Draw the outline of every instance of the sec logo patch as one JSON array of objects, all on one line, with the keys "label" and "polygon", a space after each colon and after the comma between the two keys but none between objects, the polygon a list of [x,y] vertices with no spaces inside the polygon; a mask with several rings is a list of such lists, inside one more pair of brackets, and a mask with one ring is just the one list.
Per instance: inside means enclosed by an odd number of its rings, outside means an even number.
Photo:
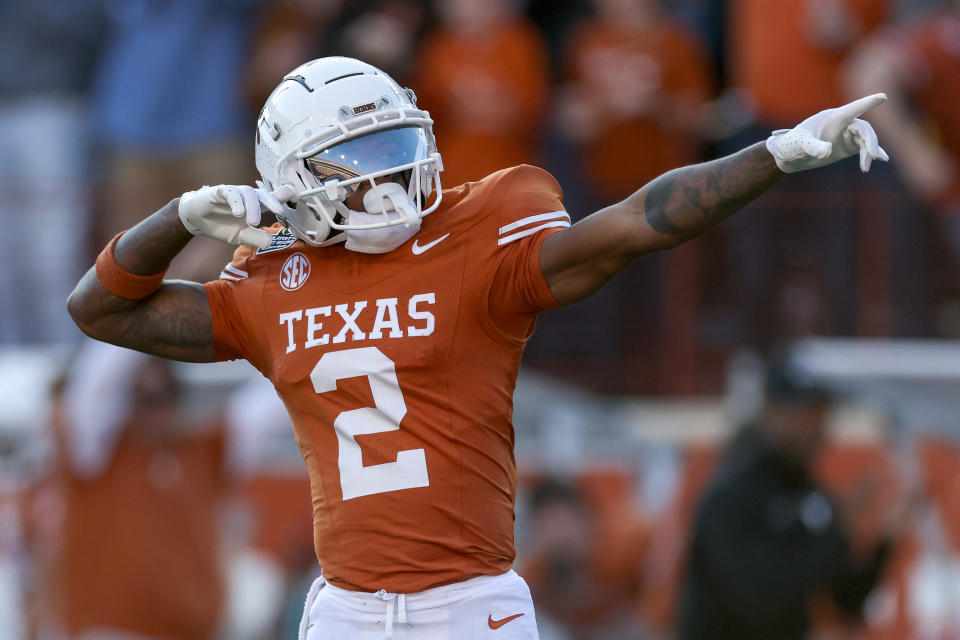
[{"label": "sec logo patch", "polygon": [[297,252],[287,258],[282,267],[280,273],[280,283],[283,289],[289,291],[294,291],[303,286],[309,277],[311,270],[310,262],[304,254]]}]

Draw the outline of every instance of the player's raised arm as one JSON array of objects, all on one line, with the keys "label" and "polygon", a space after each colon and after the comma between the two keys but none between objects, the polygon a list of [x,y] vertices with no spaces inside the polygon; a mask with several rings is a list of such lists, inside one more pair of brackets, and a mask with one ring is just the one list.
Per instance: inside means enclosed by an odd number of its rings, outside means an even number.
[{"label": "player's raised arm", "polygon": [[873,159],[888,160],[870,124],[857,117],[886,100],[884,94],[875,94],[834,109],[825,110],[807,119],[792,129],[775,131],[765,143],[758,143],[727,157],[670,171],[660,176],[623,201],[595,213],[566,230],[552,235],[544,242],[541,254],[541,268],[555,298],[562,304],[575,302],[593,293],[633,259],[656,250],[671,248],[712,228],[772,186],[783,174],[819,167],[859,153],[861,171],[867,171]]},{"label": "player's raised arm", "polygon": [[213,323],[206,292],[201,284],[182,281],[164,281],[163,276],[173,259],[195,235],[205,235],[233,244],[264,246],[270,242],[269,234],[252,226],[259,223],[262,207],[280,213],[279,195],[250,187],[220,185],[189,192],[171,202],[111,242],[100,255],[95,266],[84,275],[68,299],[67,306],[71,316],[84,333],[98,340],[172,359],[199,362],[214,361]]}]

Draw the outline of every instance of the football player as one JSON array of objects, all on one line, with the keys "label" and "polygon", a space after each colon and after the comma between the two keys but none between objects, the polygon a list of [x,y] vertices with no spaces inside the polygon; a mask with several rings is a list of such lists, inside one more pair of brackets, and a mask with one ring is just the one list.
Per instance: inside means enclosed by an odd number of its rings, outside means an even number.
[{"label": "football player", "polygon": [[[512,394],[524,345],[540,310],[583,300],[639,256],[678,245],[713,227],[789,173],[819,167],[856,154],[865,172],[873,159],[887,159],[870,125],[856,117],[885,100],[881,93],[820,114],[726,158],[665,173],[623,200],[571,226],[559,185],[549,173],[531,166],[508,167],[477,182],[441,188],[442,165],[428,113],[417,106],[415,96],[375,67],[349,58],[322,58],[293,69],[269,97],[256,122],[256,163],[263,180],[257,186],[208,186],[184,194],[110,242],[67,301],[72,317],[85,332],[100,340],[170,358],[200,362],[245,358],[273,382],[289,413],[311,479],[316,551],[324,576],[311,588],[301,628],[303,638],[418,638],[537,638],[530,590],[512,570],[514,506],[517,474],[513,450]],[[218,279],[204,284],[163,280],[164,270],[195,234],[241,245]],[[271,229],[257,228],[262,212],[269,210],[281,221]]]}]

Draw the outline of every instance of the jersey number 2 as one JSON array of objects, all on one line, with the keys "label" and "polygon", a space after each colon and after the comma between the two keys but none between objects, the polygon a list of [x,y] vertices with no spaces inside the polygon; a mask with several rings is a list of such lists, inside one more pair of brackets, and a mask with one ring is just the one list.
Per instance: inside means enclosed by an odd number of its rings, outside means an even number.
[{"label": "jersey number 2", "polygon": [[340,481],[344,500],[380,493],[429,486],[424,448],[399,451],[395,462],[364,466],[362,460],[362,451],[354,436],[397,431],[407,410],[397,377],[394,363],[375,346],[324,353],[309,376],[318,395],[336,390],[338,380],[356,377],[367,377],[375,406],[345,411],[338,415],[334,423],[338,441]]}]

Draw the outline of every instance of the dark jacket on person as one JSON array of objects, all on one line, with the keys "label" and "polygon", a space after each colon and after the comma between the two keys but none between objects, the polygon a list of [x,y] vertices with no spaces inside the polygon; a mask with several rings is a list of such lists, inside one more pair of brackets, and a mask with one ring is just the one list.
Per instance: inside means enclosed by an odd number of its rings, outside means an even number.
[{"label": "dark jacket on person", "polygon": [[806,638],[809,629],[808,608],[811,595],[821,593],[830,594],[838,609],[855,617],[876,582],[890,545],[882,542],[870,557],[859,561],[852,556],[833,502],[812,480],[806,469],[772,447],[760,431],[752,427],[726,455],[698,510],[690,550],[685,587],[680,606],[679,633],[680,640],[790,640]]}]

